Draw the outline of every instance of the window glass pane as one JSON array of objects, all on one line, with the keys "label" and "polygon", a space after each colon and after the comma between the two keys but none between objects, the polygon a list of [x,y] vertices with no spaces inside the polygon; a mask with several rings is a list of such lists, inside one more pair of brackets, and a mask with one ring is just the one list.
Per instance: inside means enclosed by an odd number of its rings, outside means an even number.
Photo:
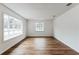
[{"label": "window glass pane", "polygon": [[23,22],[22,21],[15,18],[6,14],[2,15],[4,16],[4,40],[7,40],[15,37],[19,35],[23,34]]},{"label": "window glass pane", "polygon": [[35,24],[36,26],[36,31],[44,31],[44,23],[37,23]]}]

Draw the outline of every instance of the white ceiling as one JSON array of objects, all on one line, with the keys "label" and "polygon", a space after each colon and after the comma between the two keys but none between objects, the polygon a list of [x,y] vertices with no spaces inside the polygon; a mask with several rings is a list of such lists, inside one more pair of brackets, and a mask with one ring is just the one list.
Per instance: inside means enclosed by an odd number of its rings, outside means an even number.
[{"label": "white ceiling", "polygon": [[51,19],[54,17],[52,16],[58,16],[62,14],[67,11],[75,5],[77,4],[73,4],[70,6],[66,6],[67,3],[4,3],[4,5],[5,5],[9,8],[11,9],[25,18],[28,19],[42,20]]}]

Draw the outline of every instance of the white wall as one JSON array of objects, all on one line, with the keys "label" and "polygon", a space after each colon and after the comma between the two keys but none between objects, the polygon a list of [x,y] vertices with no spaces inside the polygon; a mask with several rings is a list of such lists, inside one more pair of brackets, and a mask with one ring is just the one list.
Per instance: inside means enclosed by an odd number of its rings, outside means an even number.
[{"label": "white wall", "polygon": [[69,46],[73,49],[74,49],[79,52],[79,5],[77,5],[77,6],[73,8],[59,17],[58,18],[54,20],[54,33],[55,37]]},{"label": "white wall", "polygon": [[[53,28],[52,23],[53,23],[52,20],[29,20],[28,23],[28,36],[52,36],[53,32],[52,26]],[[43,32],[36,32],[35,29],[35,23],[37,22],[44,22],[45,26],[44,24],[45,28],[45,31]]]},{"label": "white wall", "polygon": [[[0,5],[0,54],[8,49],[23,39],[27,36],[27,27],[26,29],[27,25],[27,21],[22,17],[8,8],[1,4]],[[3,13],[10,15],[14,17],[23,21],[24,28],[23,29],[24,33],[23,31],[23,35],[21,35],[17,37],[16,37],[4,42],[3,39]]]}]

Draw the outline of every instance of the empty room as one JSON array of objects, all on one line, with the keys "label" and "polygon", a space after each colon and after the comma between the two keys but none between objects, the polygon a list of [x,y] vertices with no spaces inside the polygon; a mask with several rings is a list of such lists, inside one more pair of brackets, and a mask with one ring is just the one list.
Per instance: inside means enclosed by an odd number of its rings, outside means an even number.
[{"label": "empty room", "polygon": [[79,43],[79,3],[0,3],[0,55],[79,55],[79,45],[78,47]]}]

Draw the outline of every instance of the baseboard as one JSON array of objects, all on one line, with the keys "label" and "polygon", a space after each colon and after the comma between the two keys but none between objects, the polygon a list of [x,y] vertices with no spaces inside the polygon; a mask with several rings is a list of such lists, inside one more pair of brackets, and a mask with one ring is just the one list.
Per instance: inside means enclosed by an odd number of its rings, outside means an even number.
[{"label": "baseboard", "polygon": [[53,38],[53,36],[28,36],[28,38]]},{"label": "baseboard", "polygon": [[5,52],[10,51],[11,53],[10,49],[14,50],[15,48],[28,38],[28,37],[25,38],[19,42],[17,43],[13,46],[7,50],[0,54],[2,55],[6,55],[10,52],[7,53]]},{"label": "baseboard", "polygon": [[75,51],[79,56],[79,52],[74,49],[67,44],[55,37],[52,38],[54,38],[66,46],[71,49],[73,50],[71,51]]}]

